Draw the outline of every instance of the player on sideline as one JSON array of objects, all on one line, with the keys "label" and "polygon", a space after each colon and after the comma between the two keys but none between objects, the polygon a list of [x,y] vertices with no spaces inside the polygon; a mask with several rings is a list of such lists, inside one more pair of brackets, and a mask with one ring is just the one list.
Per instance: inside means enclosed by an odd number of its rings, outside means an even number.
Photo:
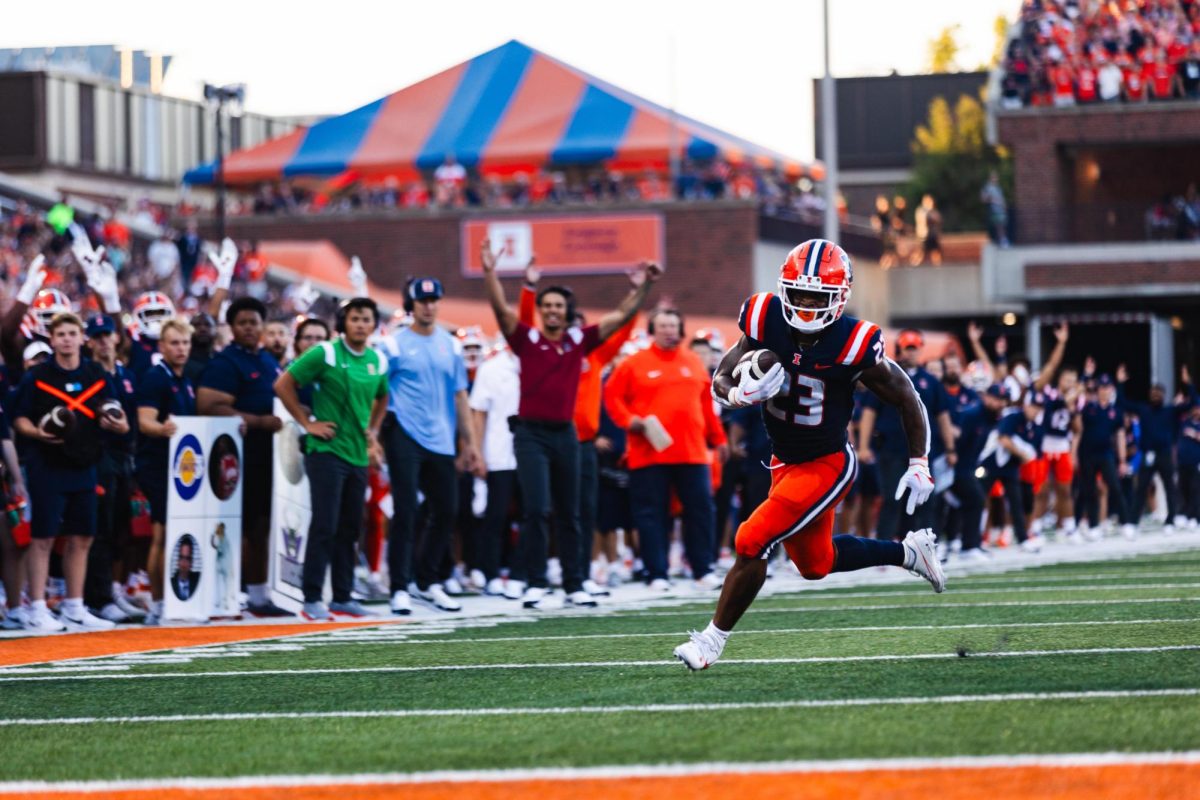
[{"label": "player on sideline", "polygon": [[[945,590],[945,577],[935,553],[935,538],[929,529],[909,532],[902,543],[843,535],[833,536],[834,510],[858,474],[855,454],[847,439],[855,381],[860,381],[882,400],[898,408],[909,445],[910,463],[896,490],[898,498],[908,491],[908,514],[929,498],[934,488],[928,467],[929,425],[926,411],[906,373],[885,355],[879,326],[842,315],[852,286],[852,264],[843,249],[829,241],[814,238],[792,249],[781,269],[777,294],[759,293],[744,301],[738,321],[743,337],[725,355],[712,381],[712,394],[719,403],[731,408],[763,403],[763,419],[772,444],[772,484],[768,497],[738,529],[735,540],[736,561],[726,577],[712,623],[675,649],[673,654],[693,671],[716,663],[734,626],[753,602],[766,577],[768,556],[780,542],[805,579],[818,580],[825,575],[883,565],[900,566],[930,581],[936,593]],[[771,351],[779,360],[756,380],[742,357],[762,348]]]}]

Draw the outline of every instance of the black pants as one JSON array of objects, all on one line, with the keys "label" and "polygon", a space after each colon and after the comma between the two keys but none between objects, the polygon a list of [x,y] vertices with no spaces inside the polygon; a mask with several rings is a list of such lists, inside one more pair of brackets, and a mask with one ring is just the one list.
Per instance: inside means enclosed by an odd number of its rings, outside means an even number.
[{"label": "black pants", "polygon": [[367,468],[356,466],[331,453],[318,452],[305,455],[305,466],[310,482],[312,512],[305,552],[302,581],[305,602],[321,602],[326,571],[332,566],[330,575],[334,602],[347,602],[351,599],[355,561],[355,547],[361,530],[367,484]]},{"label": "black pants", "polygon": [[670,524],[669,509],[671,491],[674,487],[682,507],[685,552],[695,578],[699,579],[711,571],[714,512],[711,485],[711,470],[708,464],[662,464],[630,470],[630,495],[633,520],[638,531],[642,558],[650,580],[668,578],[668,548]]},{"label": "black pants", "polygon": [[1172,523],[1178,511],[1178,500],[1175,459],[1173,450],[1169,447],[1145,451],[1143,455],[1142,467],[1138,475],[1132,515],[1134,521],[1141,521],[1148,492],[1152,485],[1153,476],[1158,473],[1163,483],[1167,506],[1167,522]]},{"label": "black pants", "polygon": [[[476,560],[476,567],[481,570],[489,581],[498,577],[503,541],[509,530],[508,524],[509,512],[517,483],[517,471],[513,470],[489,471],[487,478],[487,502],[483,520],[476,528],[478,536],[474,549]],[[522,574],[512,576],[521,580]]]},{"label": "black pants", "polygon": [[552,427],[524,420],[513,419],[514,447],[523,511],[518,560],[523,564],[526,581],[530,587],[548,588],[546,575],[550,516],[554,515],[562,572],[563,588],[568,594],[582,589],[583,573],[579,557],[579,444],[573,424]]},{"label": "black pants", "polygon": [[580,528],[579,547],[580,563],[584,578],[588,577],[597,518],[597,501],[599,489],[598,458],[593,441],[580,442],[579,457],[579,524]]},{"label": "black pants", "polygon": [[[986,501],[986,491],[990,486],[985,487],[975,475],[973,465],[964,465],[955,469],[955,480],[950,489],[959,504],[952,514],[957,523],[957,527],[961,532],[961,546],[963,551],[981,546],[981,530],[983,509]],[[954,538],[948,534],[947,538]]]},{"label": "black pants", "polygon": [[131,457],[105,452],[98,468],[98,483],[103,492],[98,498],[96,535],[89,550],[84,589],[85,606],[98,610],[112,602],[113,564],[115,553],[123,553],[130,536],[132,476],[133,466]]},{"label": "black pants", "polygon": [[909,457],[905,454],[877,453],[877,461],[880,473],[882,502],[877,525],[877,535],[879,539],[886,541],[902,539],[907,531],[933,527],[935,515],[932,499],[917,508],[912,516],[905,512],[908,500],[907,491],[899,500],[895,500],[895,492],[909,465]]},{"label": "black pants", "polygon": [[1182,466],[1180,472],[1180,484],[1182,500],[1181,513],[1190,519],[1195,520],[1200,519],[1200,465]]},{"label": "black pants", "polygon": [[[1027,529],[1021,485],[1016,464],[1011,464],[1008,469],[987,468],[979,479],[981,499],[986,496],[994,482],[999,481],[1002,485],[1012,527],[1018,542],[1024,542],[1027,537]],[[967,548],[967,526],[971,524],[971,520],[964,520],[964,537],[963,548]],[[977,538],[975,547],[979,545]]]},{"label": "black pants", "polygon": [[1108,489],[1108,509],[1110,513],[1115,510],[1122,524],[1132,522],[1121,488],[1114,455],[1110,453],[1103,455],[1081,455],[1079,460],[1080,502],[1086,512],[1090,526],[1095,527],[1099,524],[1098,501],[1096,486],[1096,474],[1100,474]]},{"label": "black pants", "polygon": [[[453,456],[435,453],[423,447],[411,438],[390,414],[383,428],[383,441],[389,472],[394,509],[389,529],[388,558],[391,588],[392,592],[405,590],[414,579],[419,589],[423,590],[440,581],[441,566],[449,545],[457,504],[457,478]],[[431,514],[420,543],[414,541],[414,525],[418,512],[417,494],[419,490],[424,493]]]}]

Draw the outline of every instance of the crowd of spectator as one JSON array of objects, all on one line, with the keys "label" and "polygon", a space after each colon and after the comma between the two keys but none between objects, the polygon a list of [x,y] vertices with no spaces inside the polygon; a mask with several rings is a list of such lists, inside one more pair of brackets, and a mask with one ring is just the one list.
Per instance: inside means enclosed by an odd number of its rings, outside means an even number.
[{"label": "crowd of spectator", "polygon": [[1200,194],[1195,183],[1191,183],[1183,194],[1172,195],[1168,194],[1148,209],[1145,215],[1146,239],[1160,241],[1195,241],[1200,239]]},{"label": "crowd of spectator", "polygon": [[1002,65],[1001,106],[1008,108],[1125,102],[1130,103],[1200,98],[1200,4],[1193,0],[1024,0],[1017,23],[1018,32],[1008,43]]},{"label": "crowd of spectator", "polygon": [[[771,446],[759,407],[718,408],[708,386],[727,344],[714,331],[689,331],[682,313],[664,305],[637,317],[662,269],[644,263],[617,309],[586,321],[570,288],[546,284],[530,264],[515,306],[510,306],[484,244],[485,286],[502,335],[489,343],[478,329],[448,330],[438,320],[444,286],[431,275],[408,283],[405,316],[387,321],[364,295],[329,313],[306,297],[256,290],[256,256],[227,240],[217,249],[201,241],[194,225],[152,243],[140,268],[127,230],[111,220],[85,218],[62,203],[43,213],[13,203],[2,218],[4,398],[0,427],[4,500],[13,513],[0,520],[7,628],[96,630],[132,620],[160,621],[164,591],[190,593],[188,576],[163,574],[168,440],[180,415],[240,416],[244,439],[244,614],[282,616],[265,583],[273,440],[284,425],[273,404],[277,396],[306,436],[314,515],[304,570],[304,616],[314,620],[368,615],[362,600],[386,600],[393,614],[411,614],[414,604],[455,612],[470,595],[506,597],[528,608],[590,607],[624,581],[639,580],[655,592],[715,590],[731,560],[732,534],[767,495]],[[1079,369],[1061,363],[1069,331],[1061,327],[1056,349],[1038,374],[999,339],[990,352],[972,326],[970,365],[954,352],[922,364],[923,336],[907,330],[896,339],[897,356],[930,413],[935,500],[919,510],[959,558],[978,559],[1014,540],[1036,552],[1052,528],[1071,542],[1102,537],[1110,511],[1129,537],[1159,495],[1168,526],[1194,525],[1200,515],[1200,409],[1185,369],[1178,398],[1155,386],[1144,404],[1128,397],[1123,367],[1101,375],[1091,359]],[[849,436],[863,466],[837,525],[868,537],[892,540],[926,519],[910,519],[892,498],[909,447],[894,409],[861,392]],[[71,430],[55,428],[55,400],[91,383],[101,388],[75,404],[98,413]],[[332,574],[332,603],[322,595],[326,570]],[[926,248],[934,206],[925,207]],[[61,559],[50,545],[65,537]],[[349,276],[364,294],[365,276]]]}]

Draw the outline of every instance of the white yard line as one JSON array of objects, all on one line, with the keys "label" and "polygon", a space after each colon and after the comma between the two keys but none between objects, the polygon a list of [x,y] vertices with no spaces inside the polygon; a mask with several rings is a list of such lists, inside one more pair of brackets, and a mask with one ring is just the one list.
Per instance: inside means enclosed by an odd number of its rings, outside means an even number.
[{"label": "white yard line", "polygon": [[467,717],[597,714],[715,712],[746,710],[766,710],[900,705],[904,706],[1010,702],[1031,702],[1147,698],[1200,697],[1200,687],[1151,690],[1110,690],[926,696],[857,698],[819,700],[796,700],[596,706],[417,709],[291,712],[245,712],[202,714],[10,719],[0,720],[0,727],[30,727],[35,726],[113,724],[336,719]]},{"label": "white yard line", "polygon": [[[323,668],[277,669],[219,671],[28,676],[0,676],[2,683],[56,681],[131,680],[143,679],[249,677],[271,675],[299,676],[303,675],[435,672],[440,671],[518,670],[537,669],[623,667],[678,667],[678,661],[666,659],[632,660],[481,664],[477,663],[410,666]],[[1041,657],[1071,655],[1094,655],[1193,651],[1200,650],[1200,644],[1114,648],[1070,648],[1064,649],[966,652],[962,656],[955,652],[843,656],[824,656],[791,658],[723,659],[722,664],[782,665],[787,664],[836,663],[973,658]],[[0,726],[7,724],[0,719]]]}]

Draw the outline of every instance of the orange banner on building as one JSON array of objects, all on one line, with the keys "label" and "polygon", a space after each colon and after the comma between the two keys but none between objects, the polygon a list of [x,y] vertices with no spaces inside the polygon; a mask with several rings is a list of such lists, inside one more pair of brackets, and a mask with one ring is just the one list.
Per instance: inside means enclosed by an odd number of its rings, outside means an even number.
[{"label": "orange banner on building", "polygon": [[645,260],[664,262],[664,221],[659,213],[601,215],[586,214],[530,218],[501,218],[464,220],[462,226],[462,273],[469,277],[481,277],[480,246],[484,238],[490,238],[493,251],[497,253],[497,269],[503,275],[521,275],[532,256],[536,255],[536,264],[544,275],[577,274],[594,274],[626,271]]}]

